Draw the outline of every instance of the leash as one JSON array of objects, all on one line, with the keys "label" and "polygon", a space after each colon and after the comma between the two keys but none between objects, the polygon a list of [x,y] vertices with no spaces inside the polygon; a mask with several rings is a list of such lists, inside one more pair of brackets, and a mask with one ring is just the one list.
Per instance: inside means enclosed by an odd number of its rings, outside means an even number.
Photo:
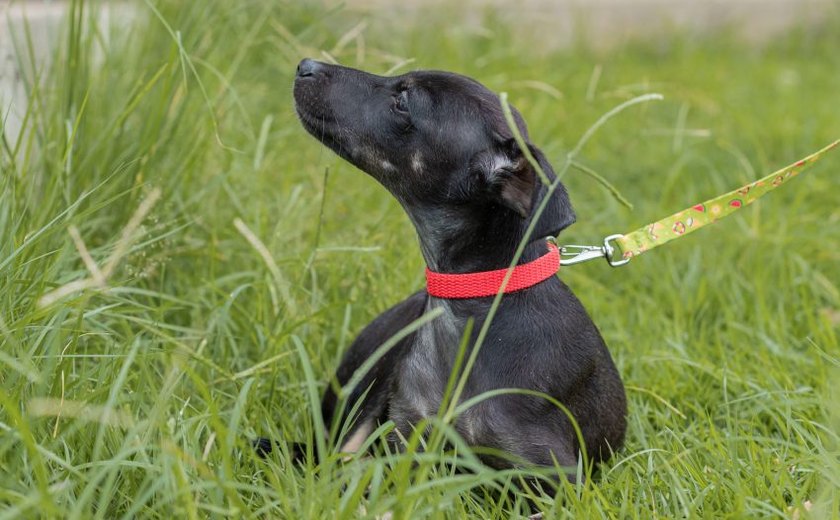
[{"label": "leash", "polygon": [[[560,245],[561,265],[572,265],[598,258],[605,258],[610,266],[617,267],[627,264],[631,259],[672,240],[679,238],[732,214],[786,183],[790,179],[795,177],[840,144],[840,138],[822,149],[792,164],[769,175],[735,190],[695,205],[625,234],[615,234],[605,237],[601,246],[574,245]],[[550,241],[556,244],[556,239],[551,236]]]},{"label": "leash", "polygon": [[606,237],[601,246],[576,245],[558,246],[554,237],[548,237],[548,252],[532,262],[515,266],[508,276],[509,269],[459,274],[438,273],[426,268],[427,292],[434,297],[448,299],[476,298],[494,296],[504,287],[503,292],[507,294],[533,286],[555,275],[561,265],[572,265],[598,258],[605,258],[612,267],[624,266],[634,257],[677,238],[684,236],[735,212],[777,188],[806,169],[828,152],[840,144],[838,140],[824,148],[778,171],[735,190],[695,205],[662,219],[625,234],[614,234]]}]

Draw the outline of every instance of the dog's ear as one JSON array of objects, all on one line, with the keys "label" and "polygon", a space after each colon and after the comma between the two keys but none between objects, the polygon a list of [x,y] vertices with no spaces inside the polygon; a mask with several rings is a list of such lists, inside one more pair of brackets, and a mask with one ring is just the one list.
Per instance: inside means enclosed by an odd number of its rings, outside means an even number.
[{"label": "dog's ear", "polygon": [[[566,189],[562,182],[557,181],[556,174],[544,154],[537,147],[531,146],[530,150],[551,183],[556,185],[534,230],[535,236],[556,236],[563,230],[575,222],[576,216]],[[549,196],[549,189],[544,186],[536,193],[534,205],[542,205],[545,197]]]},{"label": "dog's ear", "polygon": [[[532,209],[539,204],[549,193],[548,187],[540,182],[533,168],[517,145],[514,138],[504,140],[498,145],[477,154],[472,159],[470,165],[471,172],[479,177],[484,188],[496,202],[514,211],[523,218],[530,218]],[[554,189],[534,231],[537,236],[556,236],[564,229],[575,222],[576,216],[564,185],[560,182]],[[529,145],[529,150],[551,182],[555,181],[556,175],[543,153],[536,147]]]},{"label": "dog's ear", "polygon": [[480,176],[497,202],[519,214],[523,218],[527,218],[530,214],[533,205],[534,195],[537,180],[535,172],[522,153],[514,139],[510,138],[492,149],[476,154],[471,163],[471,169]]}]

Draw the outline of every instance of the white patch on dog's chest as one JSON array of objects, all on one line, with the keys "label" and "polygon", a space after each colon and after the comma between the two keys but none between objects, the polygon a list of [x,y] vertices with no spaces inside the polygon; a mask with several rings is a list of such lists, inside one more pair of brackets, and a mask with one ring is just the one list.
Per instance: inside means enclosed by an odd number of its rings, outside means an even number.
[{"label": "white patch on dog's chest", "polygon": [[401,394],[409,402],[405,403],[412,414],[420,418],[435,416],[441,403],[444,387],[440,385],[441,379],[439,357],[435,344],[435,333],[431,326],[426,325],[418,330],[409,356],[406,362],[407,373],[411,375],[400,383],[404,390]]},{"label": "white patch on dog's chest", "polygon": [[428,311],[436,307],[443,307],[444,313],[432,323],[422,327],[416,333],[410,353],[405,361],[405,377],[398,383],[400,387],[401,407],[412,416],[418,419],[432,417],[438,413],[445,389],[461,338],[463,326],[459,326],[460,320],[451,313],[447,302],[443,301],[429,302]]}]

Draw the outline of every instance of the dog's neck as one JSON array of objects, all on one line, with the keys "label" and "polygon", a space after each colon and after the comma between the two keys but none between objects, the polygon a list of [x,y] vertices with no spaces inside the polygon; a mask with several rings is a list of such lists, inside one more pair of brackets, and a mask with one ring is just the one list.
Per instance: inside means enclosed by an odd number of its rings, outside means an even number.
[{"label": "dog's neck", "polygon": [[[502,209],[486,211],[476,217],[473,209],[445,208],[406,208],[417,231],[421,250],[427,265],[432,271],[444,273],[468,273],[508,268],[525,233],[526,222]],[[547,252],[543,237],[532,236],[519,260],[520,264],[530,262]]]}]

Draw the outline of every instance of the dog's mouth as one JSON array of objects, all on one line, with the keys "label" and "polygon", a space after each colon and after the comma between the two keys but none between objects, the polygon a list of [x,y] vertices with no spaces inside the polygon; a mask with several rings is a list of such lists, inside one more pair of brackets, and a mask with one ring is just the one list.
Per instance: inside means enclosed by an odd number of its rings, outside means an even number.
[{"label": "dog's mouth", "polygon": [[313,111],[306,108],[300,103],[296,103],[296,112],[301,123],[308,132],[326,146],[331,149],[341,157],[355,164],[353,155],[350,146],[349,130],[342,128],[335,115],[318,111]]},{"label": "dog's mouth", "polygon": [[312,135],[325,144],[330,144],[330,141],[335,141],[334,136],[340,133],[340,129],[335,115],[329,110],[324,110],[320,103],[307,98],[307,94],[302,94],[298,96],[296,91],[296,96],[295,109],[298,117],[305,129]]},{"label": "dog's mouth", "polygon": [[302,109],[299,103],[296,106],[296,112],[303,126],[312,134],[321,140],[322,134],[331,130],[336,124],[336,119],[332,114],[314,113],[310,111]]},{"label": "dog's mouth", "polygon": [[303,79],[299,78],[295,81],[294,88],[294,92],[295,108],[298,116],[304,125],[311,133],[312,129],[319,131],[323,131],[327,127],[335,124],[336,119],[335,115],[326,102],[326,86],[320,81],[314,81],[310,78]]}]

